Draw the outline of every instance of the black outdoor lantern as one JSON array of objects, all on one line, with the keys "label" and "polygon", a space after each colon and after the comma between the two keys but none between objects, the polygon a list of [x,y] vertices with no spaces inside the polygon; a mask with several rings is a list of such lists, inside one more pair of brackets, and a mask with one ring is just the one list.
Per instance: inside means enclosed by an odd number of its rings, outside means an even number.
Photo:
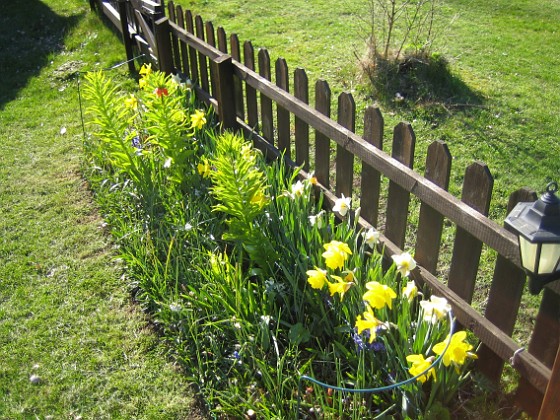
[{"label": "black outdoor lantern", "polygon": [[555,194],[558,189],[557,182],[552,182],[547,185],[546,191],[537,202],[522,202],[517,204],[504,221],[518,236],[522,265],[529,277],[529,291],[533,294],[538,294],[547,283],[560,279],[560,200]]}]

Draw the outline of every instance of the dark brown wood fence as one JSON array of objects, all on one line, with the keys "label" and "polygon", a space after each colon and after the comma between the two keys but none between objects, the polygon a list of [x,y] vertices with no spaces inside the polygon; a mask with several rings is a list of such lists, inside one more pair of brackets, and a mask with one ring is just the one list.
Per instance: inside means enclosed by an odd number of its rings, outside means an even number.
[{"label": "dark brown wood fence", "polygon": [[[516,400],[530,416],[546,419],[560,418],[560,377],[551,371],[557,355],[560,333],[560,287],[557,282],[545,288],[528,349],[522,349],[511,337],[520,307],[526,277],[520,267],[517,239],[513,234],[486,217],[490,206],[493,179],[485,163],[475,162],[466,168],[460,200],[447,192],[450,177],[451,155],[445,143],[437,141],[428,147],[424,177],[413,170],[415,134],[410,124],[402,122],[394,128],[392,139],[383,139],[384,123],[381,112],[373,106],[367,108],[363,117],[364,133],[355,134],[356,117],[355,105],[351,94],[343,93],[338,97],[337,115],[331,119],[331,92],[327,81],[319,80],[310,85],[306,72],[298,68],[291,74],[285,61],[281,58],[272,63],[266,49],[255,51],[250,41],[240,42],[235,34],[228,37],[222,26],[218,28],[169,1],[166,17],[159,17],[150,27],[147,22],[115,20],[114,12],[111,19],[123,34],[125,45],[136,45],[165,72],[182,73],[197,83],[197,96],[215,109],[225,129],[240,130],[268,155],[276,156],[281,152],[296,165],[302,165],[305,172],[314,171],[329,204],[342,194],[356,198],[361,208],[360,226],[378,226],[380,213],[386,214],[382,240],[388,255],[401,253],[407,240],[415,238],[415,258],[420,266],[412,275],[418,283],[428,285],[435,294],[446,297],[451,304],[458,321],[480,338],[477,369],[498,385],[505,363],[514,367],[520,375]],[[493,277],[484,314],[470,306],[479,272],[479,261],[483,247],[489,247],[497,252]],[[456,228],[447,285],[436,277],[444,222]],[[508,211],[519,201],[535,201],[536,193],[521,188],[510,195]],[[412,195],[420,201],[418,225],[413,228],[409,220],[409,209]],[[141,14],[122,7],[119,19],[136,19]],[[392,142],[391,156],[383,151],[384,144]],[[354,173],[355,162],[361,162],[361,173]],[[104,12],[105,3],[92,0]],[[138,6],[139,0],[133,0],[127,7]],[[147,41],[138,40],[144,33]],[[309,103],[310,96],[315,98],[314,103]]]}]

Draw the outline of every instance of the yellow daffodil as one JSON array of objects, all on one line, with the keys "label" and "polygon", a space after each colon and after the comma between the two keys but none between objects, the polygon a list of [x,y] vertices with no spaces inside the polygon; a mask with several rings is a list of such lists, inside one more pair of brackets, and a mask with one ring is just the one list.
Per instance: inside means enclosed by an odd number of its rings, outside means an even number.
[{"label": "yellow daffodil", "polygon": [[433,324],[439,320],[447,316],[448,312],[451,311],[451,307],[445,298],[442,298],[432,295],[429,301],[421,301],[420,304],[423,310],[423,317],[424,321],[429,322]]},{"label": "yellow daffodil", "polygon": [[318,183],[318,181],[316,177],[315,176],[311,176],[309,179],[309,183],[312,185],[317,185]]},{"label": "yellow daffodil", "polygon": [[139,87],[140,89],[144,89],[147,85],[148,84],[147,79],[143,78],[142,77],[139,81]]},{"label": "yellow daffodil", "polygon": [[341,198],[336,200],[332,210],[339,213],[342,217],[345,217],[351,207],[351,198],[349,197],[345,197],[343,193]]},{"label": "yellow daffodil", "polygon": [[340,299],[342,300],[345,294],[353,284],[353,282],[342,278],[339,276],[332,275],[331,277],[337,281],[333,282],[328,282],[328,286],[331,297],[336,294],[340,294]]},{"label": "yellow daffodil", "polygon": [[325,262],[328,268],[335,269],[341,269],[343,266],[347,256],[352,254],[352,253],[348,245],[345,243],[337,241],[332,241],[324,245],[325,252],[321,255],[325,258]]},{"label": "yellow daffodil", "polygon": [[384,325],[383,322],[376,318],[371,307],[367,306],[366,312],[361,315],[357,315],[356,323],[355,325],[358,331],[358,334],[360,334],[365,330],[369,330],[370,335],[369,338],[369,342],[371,343],[375,340],[376,336],[376,331],[378,327]]},{"label": "yellow daffodil", "polygon": [[[414,376],[418,375],[427,370],[434,361],[434,357],[432,356],[425,359],[422,354],[410,355],[406,357],[407,361],[413,365],[409,369],[410,374]],[[423,383],[431,377],[436,381],[436,373],[435,368],[432,368],[423,375],[418,377],[417,380]]]},{"label": "yellow daffodil", "polygon": [[251,198],[250,202],[257,205],[257,206],[261,208],[265,205],[267,201],[267,197],[266,196],[261,190],[257,190]]},{"label": "yellow daffodil", "polygon": [[405,252],[399,255],[393,255],[392,258],[397,267],[397,269],[403,277],[407,277],[410,273],[410,271],[416,268],[416,262],[408,252]]},{"label": "yellow daffodil", "polygon": [[203,111],[199,110],[195,110],[195,111],[190,117],[192,127],[200,130],[206,123],[207,121],[205,117],[205,113]]},{"label": "yellow daffodil", "polygon": [[322,289],[327,282],[327,274],[326,270],[319,269],[318,267],[315,267],[315,270],[309,270],[305,273],[308,275],[308,282],[312,288],[317,289]]},{"label": "yellow daffodil", "polygon": [[375,281],[366,283],[366,288],[369,290],[363,295],[363,299],[373,308],[377,309],[381,309],[386,306],[388,306],[390,310],[392,307],[392,300],[397,297],[395,291],[386,285],[381,284]]},{"label": "yellow daffodil", "polygon": [[[476,355],[470,352],[474,347],[465,341],[468,334],[464,331],[460,331],[451,335],[451,341],[448,348],[443,355],[442,361],[445,366],[449,366],[452,362],[456,366],[460,366],[464,364],[467,358],[477,359]],[[442,354],[446,347],[449,336],[444,341],[437,344],[433,348],[433,352],[438,355]]]},{"label": "yellow daffodil", "polygon": [[137,109],[138,103],[137,98],[132,94],[130,94],[130,96],[124,100],[124,103],[127,108],[133,109]]},{"label": "yellow daffodil", "polygon": [[416,297],[418,293],[418,289],[414,281],[408,281],[405,287],[402,292],[403,297],[405,297],[410,303]]},{"label": "yellow daffodil", "polygon": [[139,72],[139,74],[143,76],[144,77],[146,77],[152,73],[151,63],[147,64],[143,64]]},{"label": "yellow daffodil", "polygon": [[211,172],[211,168],[209,162],[205,159],[203,159],[197,166],[198,173],[204,178],[208,178],[209,177]]}]

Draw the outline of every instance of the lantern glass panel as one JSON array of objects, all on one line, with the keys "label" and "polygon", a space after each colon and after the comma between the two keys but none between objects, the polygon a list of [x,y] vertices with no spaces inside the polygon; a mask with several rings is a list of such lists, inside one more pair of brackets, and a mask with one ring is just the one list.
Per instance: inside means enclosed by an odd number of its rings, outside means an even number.
[{"label": "lantern glass panel", "polygon": [[546,244],[542,244],[538,274],[549,274],[555,271],[557,267],[560,256],[560,244],[556,243],[552,243]]},{"label": "lantern glass panel", "polygon": [[522,260],[522,264],[524,268],[533,273],[535,273],[536,269],[536,262],[537,252],[539,244],[532,243],[524,237],[520,235],[519,237],[520,251]]}]

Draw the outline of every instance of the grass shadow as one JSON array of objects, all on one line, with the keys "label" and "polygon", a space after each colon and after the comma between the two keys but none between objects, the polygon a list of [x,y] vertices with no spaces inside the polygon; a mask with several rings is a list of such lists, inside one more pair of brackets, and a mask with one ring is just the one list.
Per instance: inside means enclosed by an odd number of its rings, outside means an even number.
[{"label": "grass shadow", "polygon": [[362,65],[371,83],[372,97],[381,103],[386,109],[426,113],[430,115],[432,119],[443,120],[458,112],[462,112],[470,108],[483,108],[485,104],[485,99],[482,94],[473,90],[458,77],[451,72],[448,62],[443,56],[433,55],[428,57],[406,56],[399,60],[385,59],[379,57]]},{"label": "grass shadow", "polygon": [[49,7],[39,0],[30,0],[26,1],[7,1],[3,2],[0,20],[0,71],[2,82],[0,86],[0,110],[4,109],[7,103],[15,99],[19,91],[26,86],[30,79],[39,74],[42,68],[49,64],[55,54],[64,49],[64,40],[66,33],[74,27],[81,20],[82,15],[61,16],[53,12]]}]

